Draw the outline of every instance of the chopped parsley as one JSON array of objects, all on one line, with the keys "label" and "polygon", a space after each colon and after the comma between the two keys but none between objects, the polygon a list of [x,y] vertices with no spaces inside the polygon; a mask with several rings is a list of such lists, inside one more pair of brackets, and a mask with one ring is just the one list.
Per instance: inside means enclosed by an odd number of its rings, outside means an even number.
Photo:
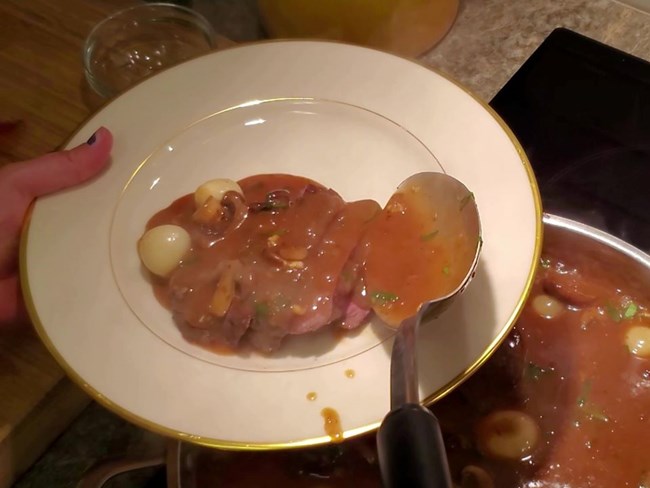
[{"label": "chopped parsley", "polygon": [[353,280],[355,276],[351,269],[344,269],[341,273],[341,279],[346,283],[351,283]]},{"label": "chopped parsley", "polygon": [[604,308],[606,313],[613,321],[618,323],[623,320],[631,319],[637,315],[638,309],[638,305],[631,301],[625,305],[621,307],[617,307],[610,303],[605,304]]},{"label": "chopped parsley", "polygon": [[265,302],[254,302],[254,307],[255,315],[258,319],[261,318],[268,316],[269,312],[269,307],[267,303]]},{"label": "chopped parsley", "polygon": [[620,310],[616,307],[610,303],[606,303],[608,304],[605,304],[605,310],[608,316],[615,322],[620,322],[622,318]]},{"label": "chopped parsley", "polygon": [[586,409],[585,414],[586,414],[588,419],[591,420],[596,420],[604,422],[609,422],[610,418],[601,410],[593,407],[591,408]]},{"label": "chopped parsley", "polygon": [[591,389],[591,381],[589,380],[585,380],[582,386],[581,393],[577,400],[577,406],[581,408],[584,407],[587,402]]},{"label": "chopped parsley", "polygon": [[269,237],[277,236],[281,236],[287,233],[289,231],[286,229],[282,228],[272,231],[269,235]]},{"label": "chopped parsley", "polygon": [[634,302],[630,302],[625,308],[623,312],[623,318],[627,319],[631,319],[632,318],[636,315],[638,311],[638,307]]},{"label": "chopped parsley", "polygon": [[524,368],[524,376],[529,379],[537,381],[545,374],[551,371],[543,367],[529,361]]},{"label": "chopped parsley", "polygon": [[371,300],[375,303],[384,304],[389,303],[393,303],[399,300],[399,298],[396,294],[388,292],[382,291],[376,291],[371,293]]},{"label": "chopped parsley", "polygon": [[591,391],[591,380],[588,379],[583,382],[581,393],[577,400],[577,406],[588,420],[596,420],[604,422],[609,422],[610,418],[605,414],[603,410],[595,405],[588,399]]},{"label": "chopped parsley", "polygon": [[262,205],[261,210],[267,210],[265,211],[280,209],[288,208],[289,207],[289,203],[284,201],[274,200],[268,200]]},{"label": "chopped parsley", "polygon": [[290,205],[290,197],[288,191],[284,190],[280,190],[268,193],[264,202],[258,203],[255,208],[258,211],[271,211],[288,208]]},{"label": "chopped parsley", "polygon": [[444,266],[442,270],[443,274],[448,275],[450,274],[450,270],[449,266]]},{"label": "chopped parsley", "polygon": [[420,238],[421,241],[428,241],[434,238],[439,232],[438,230],[434,230],[434,231],[421,235]]}]

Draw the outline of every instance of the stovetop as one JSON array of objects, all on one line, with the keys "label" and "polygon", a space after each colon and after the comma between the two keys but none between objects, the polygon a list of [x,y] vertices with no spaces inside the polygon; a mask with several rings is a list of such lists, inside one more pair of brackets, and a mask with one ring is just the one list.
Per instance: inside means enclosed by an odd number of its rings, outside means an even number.
[{"label": "stovetop", "polygon": [[503,118],[517,136],[529,158],[539,184],[544,211],[574,219],[604,230],[633,244],[646,252],[650,252],[650,64],[566,29],[558,28],[548,37],[492,100],[491,105]]}]

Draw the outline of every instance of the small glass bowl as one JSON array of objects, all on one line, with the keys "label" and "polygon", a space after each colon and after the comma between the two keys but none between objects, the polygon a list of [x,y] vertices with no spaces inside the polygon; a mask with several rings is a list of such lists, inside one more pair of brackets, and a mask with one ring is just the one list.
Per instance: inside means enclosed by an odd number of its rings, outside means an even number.
[{"label": "small glass bowl", "polygon": [[89,84],[100,96],[108,98],[115,96],[142,79],[160,70],[205,53],[214,48],[216,35],[211,25],[202,15],[188,8],[168,3],[150,3],[132,7],[116,12],[96,25],[86,39],[83,51],[83,60],[85,75]]}]

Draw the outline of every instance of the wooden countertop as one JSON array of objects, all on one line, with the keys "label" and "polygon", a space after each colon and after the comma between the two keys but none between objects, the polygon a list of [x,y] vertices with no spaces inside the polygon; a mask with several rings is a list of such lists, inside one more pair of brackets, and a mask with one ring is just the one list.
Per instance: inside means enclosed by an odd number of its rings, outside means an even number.
[{"label": "wooden countertop", "polygon": [[[0,122],[14,122],[18,125],[2,124],[0,132],[0,165],[31,158],[56,149],[64,143],[81,123],[103,103],[85,83],[82,67],[82,48],[85,37],[97,22],[111,12],[136,3],[132,0],[68,0],[52,2],[48,0],[3,0],[0,4]],[[90,401],[85,395],[69,381],[30,328],[24,327],[18,330],[2,331],[0,335],[0,488],[8,487],[14,478],[32,464],[49,444]]]},{"label": "wooden countertop", "polygon": [[82,65],[82,49],[85,37],[96,23],[113,11],[138,3],[133,0],[70,0],[51,2],[44,0],[3,0],[0,4],[0,121],[16,120],[20,122],[16,130],[2,134],[0,141],[0,164],[30,158],[55,149],[61,145],[81,123],[102,104],[102,100],[97,97],[85,83]]}]

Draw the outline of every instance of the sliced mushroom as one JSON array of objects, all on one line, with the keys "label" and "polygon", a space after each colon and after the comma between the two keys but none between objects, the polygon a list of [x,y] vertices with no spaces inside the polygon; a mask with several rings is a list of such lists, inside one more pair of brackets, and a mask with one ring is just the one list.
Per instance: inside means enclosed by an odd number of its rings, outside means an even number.
[{"label": "sliced mushroom", "polygon": [[224,194],[219,203],[216,198],[209,196],[204,203],[203,206],[198,208],[193,215],[193,220],[200,225],[201,232],[199,234],[200,237],[195,236],[197,244],[203,248],[209,248],[228,231],[239,227],[246,218],[248,214],[248,207],[245,202],[243,197],[239,192],[229,191]]},{"label": "sliced mushroom", "polygon": [[235,294],[235,272],[236,268],[234,264],[228,263],[225,268],[220,277],[209,305],[210,313],[218,317],[224,317],[229,309]]},{"label": "sliced mushroom", "polygon": [[298,304],[294,304],[290,306],[293,313],[300,316],[305,314],[307,310],[306,309],[304,306]]},{"label": "sliced mushroom", "polygon": [[303,247],[289,246],[279,246],[277,239],[272,239],[270,236],[267,242],[267,247],[264,249],[263,254],[267,259],[276,265],[293,269],[304,269],[304,260],[307,256],[307,249]]},{"label": "sliced mushroom", "polygon": [[201,185],[195,190],[194,195],[195,202],[197,209],[203,206],[209,198],[214,198],[218,204],[221,204],[223,197],[229,192],[235,192],[243,196],[243,191],[237,182],[229,179],[215,179],[206,182]]},{"label": "sliced mushroom", "polygon": [[201,206],[197,208],[192,217],[195,222],[206,225],[219,220],[222,218],[223,212],[221,204],[222,203],[210,195]]},{"label": "sliced mushroom", "polygon": [[280,247],[278,251],[279,256],[288,261],[303,261],[307,257],[308,253],[307,247],[299,246],[289,246],[285,245]]},{"label": "sliced mushroom", "polygon": [[264,202],[256,202],[250,205],[250,212],[276,212],[291,206],[291,195],[289,191],[285,189],[281,189],[268,193]]}]

